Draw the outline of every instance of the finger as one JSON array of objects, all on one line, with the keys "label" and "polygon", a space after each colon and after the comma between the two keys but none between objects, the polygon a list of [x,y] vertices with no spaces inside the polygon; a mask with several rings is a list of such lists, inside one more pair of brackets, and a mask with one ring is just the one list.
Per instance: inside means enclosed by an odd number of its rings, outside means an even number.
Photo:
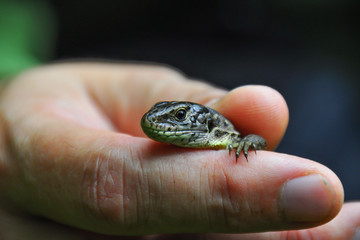
[{"label": "finger", "polygon": [[[315,226],[330,220],[336,215],[342,205],[343,193],[341,183],[331,171],[322,165],[303,159],[271,152],[250,153],[248,164],[242,157],[237,165],[227,151],[206,150],[202,151],[193,151],[156,143],[150,140],[114,133],[110,131],[91,131],[85,128],[75,128],[57,121],[57,129],[46,125],[51,123],[47,120],[40,123],[51,132],[45,135],[40,134],[30,140],[34,145],[30,155],[24,156],[28,164],[27,172],[18,172],[15,179],[8,178],[7,190],[15,203],[30,212],[79,228],[109,234],[125,235],[160,233],[191,232],[221,232],[236,233],[301,228]],[[62,149],[59,155],[58,149]]]},{"label": "finger", "polygon": [[226,91],[198,81],[191,81],[177,71],[164,66],[148,65],[119,64],[83,63],[76,64],[72,63],[52,66],[47,67],[44,73],[44,69],[40,69],[42,73],[47,75],[52,74],[58,78],[59,73],[67,76],[66,79],[80,79],[89,93],[91,98],[119,131],[133,135],[140,136],[144,136],[139,124],[142,116],[152,105],[159,101],[182,100],[186,100],[201,103],[205,103],[213,99],[224,96]]},{"label": "finger", "polygon": [[[334,217],[340,209],[343,201],[343,191],[340,181],[332,172],[323,166],[307,160],[290,156],[266,152],[259,152],[257,156],[251,154],[251,160],[248,165],[243,158],[241,166],[235,165],[233,158],[229,161],[227,153],[223,153],[225,158],[218,157],[218,152],[203,151],[200,157],[185,155],[184,159],[176,160],[176,171],[171,171],[171,178],[184,193],[179,195],[186,196],[190,192],[187,200],[178,197],[173,204],[174,208],[171,212],[176,216],[186,217],[181,227],[188,222],[188,228],[194,228],[201,232],[241,232],[275,230],[311,227],[324,223]],[[172,151],[167,151],[159,148],[159,154],[171,154]],[[181,171],[181,167],[190,166],[185,170]],[[160,189],[167,189],[163,185]],[[187,181],[182,182],[181,177]],[[166,180],[166,175],[161,175]],[[189,229],[183,231],[188,233]],[[205,201],[200,204],[201,200]]]},{"label": "finger", "polygon": [[[46,91],[29,93],[39,95],[53,101],[48,101],[49,108],[56,109],[66,107],[66,117],[70,117],[84,125],[96,128],[115,129],[122,132],[137,136],[144,136],[139,123],[142,116],[155,102],[170,100],[181,100],[197,102],[204,104],[221,98],[218,104],[212,105],[233,122],[243,135],[250,133],[257,133],[263,136],[268,141],[269,149],[274,149],[281,139],[285,131],[288,120],[288,112],[286,104],[281,95],[271,88],[258,86],[247,86],[236,89],[226,95],[226,91],[198,81],[192,81],[175,71],[161,66],[129,65],[90,63],[72,63],[49,66],[36,69],[25,75],[26,83],[30,87],[36,85],[44,86],[38,90],[46,89]],[[28,101],[34,98],[25,91],[20,97]],[[71,101],[77,101],[82,105],[71,105]],[[60,97],[62,102],[65,102],[64,106],[59,106]],[[13,89],[18,89],[16,83]]]},{"label": "finger", "polygon": [[269,149],[273,149],[279,143],[286,129],[288,120],[288,110],[285,102],[281,95],[271,88],[258,86],[246,86],[233,90],[228,94],[223,90],[202,82],[189,80],[178,72],[162,66],[132,65],[106,64],[91,64],[87,63],[77,64],[72,63],[48,67],[50,72],[58,78],[59,72],[66,75],[68,79],[81,79],[90,95],[97,104],[119,131],[138,136],[144,136],[139,124],[142,116],[155,102],[175,100],[190,101],[205,104],[221,98],[219,104],[213,104],[215,108],[229,117],[244,134],[251,133],[258,133],[266,138],[269,143]]},{"label": "finger", "polygon": [[276,147],[282,138],[286,130],[289,116],[288,109],[285,101],[281,95],[274,89],[264,86],[244,86],[233,90],[231,92],[214,104],[214,108],[226,116],[229,120],[233,122],[236,127],[242,134],[244,136],[248,134],[256,134],[260,135],[266,139],[268,143],[268,149],[272,150]]}]

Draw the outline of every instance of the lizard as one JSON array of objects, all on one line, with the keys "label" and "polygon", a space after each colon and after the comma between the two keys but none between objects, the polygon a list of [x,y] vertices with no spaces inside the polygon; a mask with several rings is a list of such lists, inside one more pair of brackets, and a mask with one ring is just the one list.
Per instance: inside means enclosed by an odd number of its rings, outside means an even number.
[{"label": "lizard", "polygon": [[144,133],[150,138],[159,142],[167,143],[182,147],[197,148],[224,149],[231,151],[235,149],[236,162],[239,157],[242,150],[247,161],[249,149],[260,150],[266,149],[267,143],[263,137],[254,134],[250,134],[242,138],[240,132],[238,132],[230,121],[224,116],[218,112],[210,108],[197,103],[182,101],[166,101],[156,103],[149,111],[144,114],[141,120],[141,126]]}]

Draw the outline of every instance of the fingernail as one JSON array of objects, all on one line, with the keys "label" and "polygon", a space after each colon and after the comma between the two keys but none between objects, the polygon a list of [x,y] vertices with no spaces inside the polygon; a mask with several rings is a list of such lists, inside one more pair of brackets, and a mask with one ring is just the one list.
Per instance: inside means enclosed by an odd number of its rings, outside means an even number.
[{"label": "fingernail", "polygon": [[358,228],[355,232],[355,233],[351,239],[352,240],[360,240],[360,228]]},{"label": "fingernail", "polygon": [[304,222],[315,222],[323,220],[330,215],[336,198],[334,189],[328,181],[323,176],[316,174],[300,177],[290,180],[283,185],[280,202],[280,208],[284,217],[287,221]]}]

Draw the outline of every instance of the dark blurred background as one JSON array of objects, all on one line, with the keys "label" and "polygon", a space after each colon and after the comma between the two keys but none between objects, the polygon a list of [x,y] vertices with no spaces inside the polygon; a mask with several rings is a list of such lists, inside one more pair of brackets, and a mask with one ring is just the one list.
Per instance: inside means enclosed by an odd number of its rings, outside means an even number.
[{"label": "dark blurred background", "polygon": [[317,161],[327,166],[337,174],[344,184],[346,200],[360,199],[360,162],[357,153],[360,148],[359,136],[360,132],[360,76],[359,19],[359,0],[319,0],[315,1],[297,0],[293,1],[237,0],[172,0],[136,1],[132,0],[112,1],[108,0],[96,1],[87,0],[67,1],[48,1],[27,1],[24,11],[33,10],[39,24],[33,26],[37,34],[31,38],[38,39],[41,43],[34,41],[39,47],[30,48],[29,52],[35,49],[38,57],[33,62],[40,62],[73,58],[82,58],[142,61],[168,64],[180,70],[189,77],[204,80],[228,89],[247,84],[263,84],[275,88],[286,98],[290,111],[290,121],[288,130],[277,151],[296,155]]}]

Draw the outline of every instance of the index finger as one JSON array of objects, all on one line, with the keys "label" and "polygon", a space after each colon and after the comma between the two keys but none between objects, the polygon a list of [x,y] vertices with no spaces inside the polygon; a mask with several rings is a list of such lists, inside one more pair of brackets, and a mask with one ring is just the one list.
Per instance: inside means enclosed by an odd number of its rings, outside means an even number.
[{"label": "index finger", "polygon": [[[286,103],[281,94],[271,88],[263,86],[245,86],[237,88],[230,92],[203,82],[190,80],[178,72],[165,67],[140,65],[88,64],[75,64],[74,69],[65,64],[57,68],[62,67],[68,71],[73,71],[77,75],[85,75],[86,79],[85,84],[92,97],[119,131],[136,136],[144,136],[140,126],[140,120],[144,113],[156,102],[177,100],[188,101],[204,104],[212,102],[210,106],[228,118],[243,135],[251,133],[258,134],[264,137],[268,143],[268,149],[272,150],[278,145],[285,132],[288,122],[288,109]],[[98,79],[102,81],[93,81]]]}]

